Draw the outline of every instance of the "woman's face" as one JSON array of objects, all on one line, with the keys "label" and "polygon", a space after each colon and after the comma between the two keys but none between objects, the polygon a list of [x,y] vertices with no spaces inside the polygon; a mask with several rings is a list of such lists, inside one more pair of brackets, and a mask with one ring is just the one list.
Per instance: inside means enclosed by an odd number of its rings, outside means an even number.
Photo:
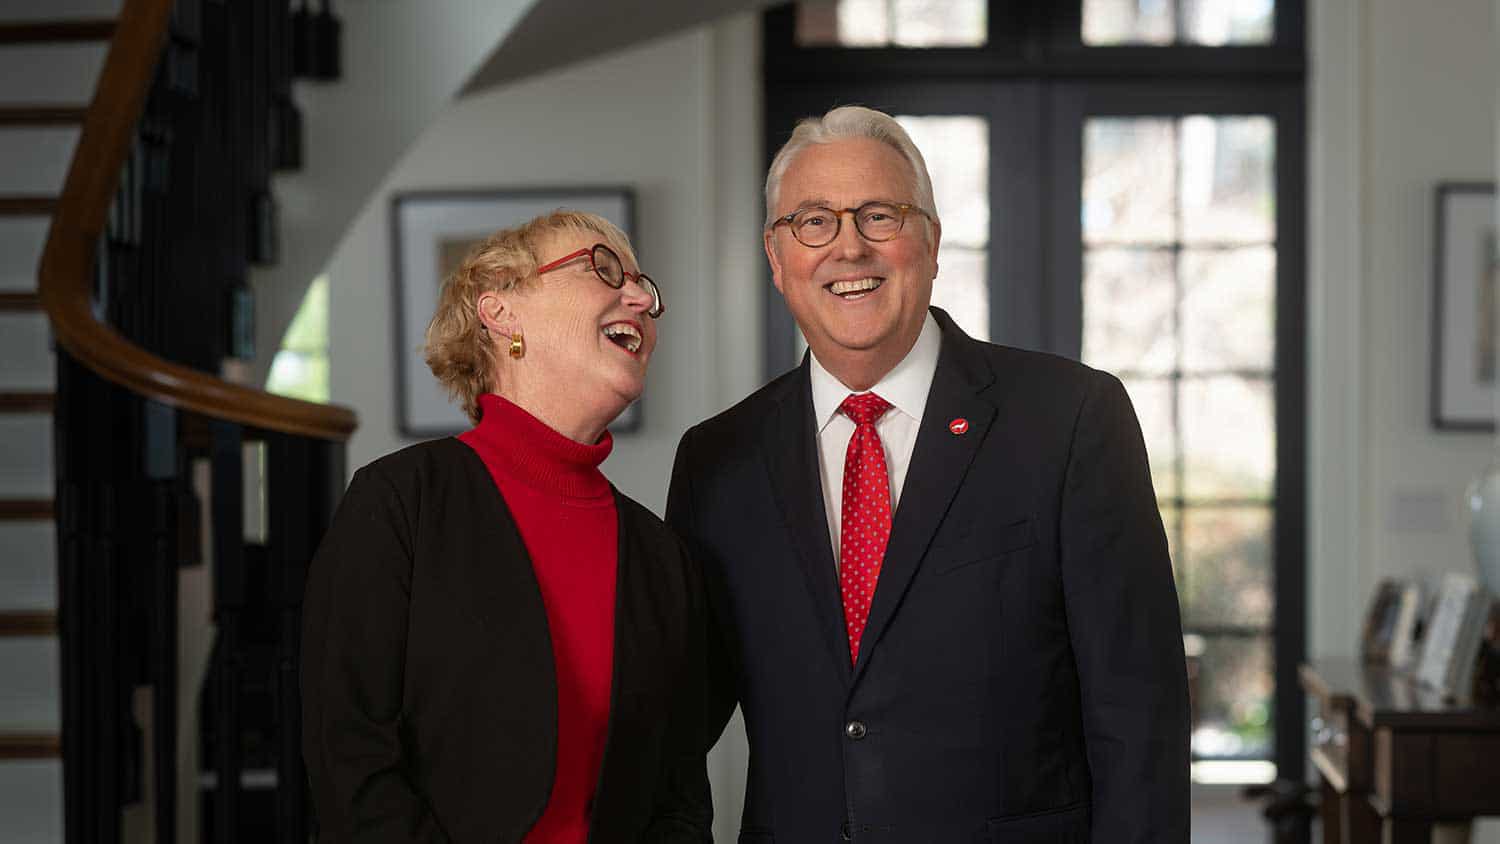
[{"label": "woman's face", "polygon": [[[525,356],[519,362],[508,359],[508,340],[496,337],[502,391],[510,395],[509,385],[530,394],[526,398],[547,406],[569,405],[582,412],[611,421],[641,394],[656,339],[655,321],[646,315],[654,300],[633,278],[639,269],[626,254],[620,256],[628,279],[620,289],[612,289],[595,274],[588,256],[580,256],[502,294],[519,330],[524,334]],[[560,230],[543,237],[537,252],[539,267],[605,240],[597,232]],[[513,384],[506,384],[508,376],[514,376]]]}]

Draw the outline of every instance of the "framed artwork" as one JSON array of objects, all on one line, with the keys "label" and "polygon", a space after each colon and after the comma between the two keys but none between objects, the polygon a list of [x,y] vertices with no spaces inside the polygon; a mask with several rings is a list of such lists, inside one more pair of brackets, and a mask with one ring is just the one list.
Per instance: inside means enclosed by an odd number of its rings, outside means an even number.
[{"label": "framed artwork", "polygon": [[1493,183],[1442,183],[1436,187],[1435,204],[1431,403],[1432,424],[1438,429],[1480,431],[1495,430],[1497,278],[1495,187]]},{"label": "framed artwork", "polygon": [[[403,437],[431,438],[458,434],[473,427],[458,405],[452,403],[423,360],[424,333],[433,315],[443,281],[457,268],[472,247],[500,229],[516,226],[534,217],[562,207],[599,214],[634,239],[634,190],[621,186],[514,190],[504,189],[407,191],[395,194],[391,200],[391,227],[395,364],[397,377],[397,425]],[[638,430],[641,424],[641,401],[635,402],[608,428],[617,434]]]}]

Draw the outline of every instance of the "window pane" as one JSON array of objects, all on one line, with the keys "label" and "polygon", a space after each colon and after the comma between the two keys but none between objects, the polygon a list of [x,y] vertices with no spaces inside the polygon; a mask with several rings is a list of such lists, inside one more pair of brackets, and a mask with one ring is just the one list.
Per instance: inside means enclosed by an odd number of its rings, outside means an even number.
[{"label": "window pane", "polygon": [[1145,44],[1168,44],[1173,40],[1175,25],[1172,0],[1083,0],[1082,39],[1085,44],[1098,46],[1130,43]]},{"label": "window pane", "polygon": [[[1158,498],[1170,498],[1179,494],[1175,466],[1177,454],[1177,437],[1173,397],[1173,382],[1168,378],[1152,379],[1128,378],[1123,380],[1142,429],[1149,460],[1154,489]],[[1173,538],[1169,525],[1169,538]]]},{"label": "window pane", "polygon": [[1271,118],[1191,116],[1181,119],[1181,171],[1182,235],[1184,242],[1247,243],[1268,243],[1274,241],[1274,123]]},{"label": "window pane", "polygon": [[989,125],[985,118],[967,115],[922,116],[900,115],[896,118],[922,152],[933,183],[934,200],[943,223],[939,260],[939,273],[934,284],[932,303],[947,310],[970,336],[987,340],[990,336],[990,308],[987,270],[990,226],[989,181]]},{"label": "window pane", "polygon": [[931,304],[946,310],[964,331],[974,338],[988,341],[990,335],[990,313],[987,277],[987,253],[981,250],[944,247],[939,250],[939,273],[934,283]]},{"label": "window pane", "polygon": [[796,42],[803,46],[826,46],[869,47],[889,44],[890,38],[886,0],[839,0],[835,2],[808,1],[797,4]]},{"label": "window pane", "polygon": [[329,297],[328,280],[326,275],[315,278],[304,295],[304,299],[288,328],[282,342],[282,348],[305,353],[326,354],[329,347]]},{"label": "window pane", "polygon": [[1222,625],[1269,626],[1273,621],[1273,601],[1271,565],[1272,515],[1269,507],[1192,507],[1182,514],[1183,538],[1182,560],[1183,574],[1178,587],[1186,627]]},{"label": "window pane", "polygon": [[326,354],[307,354],[281,349],[274,357],[267,381],[267,390],[272,393],[315,402],[327,403],[329,399],[329,380],[328,359]]},{"label": "window pane", "polygon": [[1177,150],[1175,120],[1154,118],[1090,118],[1085,129],[1082,220],[1085,243],[1171,243],[1178,235],[1174,192]]},{"label": "window pane", "polygon": [[1188,43],[1214,46],[1231,45],[1269,44],[1273,41],[1274,0],[1182,0],[1183,15],[1181,40]]},{"label": "window pane", "polygon": [[329,360],[329,287],[327,276],[317,276],[310,285],[283,339],[280,350],[275,354],[265,387],[270,392],[316,402],[328,402],[330,397]]},{"label": "window pane", "polygon": [[1274,281],[1276,254],[1271,247],[1246,247],[1226,250],[1183,250],[1180,261],[1180,277],[1183,287],[1182,310],[1182,369],[1187,372],[1238,370],[1257,370],[1269,373],[1273,366],[1274,328]]},{"label": "window pane", "polygon": [[894,0],[893,7],[895,27],[894,42],[897,46],[912,47],[953,46],[981,46],[986,43],[987,3],[983,0]]},{"label": "window pane", "polygon": [[1190,499],[1234,498],[1238,499],[1269,500],[1274,476],[1274,423],[1272,385],[1269,379],[1225,376],[1185,380],[1179,388],[1183,431],[1185,495]]},{"label": "window pane", "polygon": [[942,244],[981,249],[988,244],[990,221],[989,190],[989,127],[986,118],[974,116],[921,116],[899,115],[895,117],[922,153],[932,179],[936,209],[942,220]]},{"label": "window pane", "polygon": [[1169,373],[1176,366],[1174,322],[1175,293],[1173,255],[1168,249],[1088,249],[1085,254],[1083,302],[1083,359],[1091,365],[1116,373]]},{"label": "window pane", "polygon": [[[1269,44],[1273,41],[1274,0],[1084,0],[1081,36],[1083,43],[1090,46],[1191,44],[1212,46]],[[1180,19],[1175,13],[1179,7],[1182,13]]]},{"label": "window pane", "polygon": [[1197,675],[1191,686],[1194,692],[1192,751],[1194,758],[1265,758],[1269,756],[1273,737],[1272,713],[1274,681],[1271,642],[1268,636],[1190,636],[1202,652],[1196,659]]},{"label": "window pane", "polygon": [[1179,539],[1180,535],[1180,509],[1169,503],[1160,506],[1160,513],[1168,543],[1169,555],[1172,561],[1173,575],[1177,590],[1180,595],[1182,588],[1182,575],[1180,571]]},{"label": "window pane", "polygon": [[950,47],[983,46],[987,41],[987,0],[833,0],[805,0],[797,5],[795,41],[801,46],[880,47]]}]

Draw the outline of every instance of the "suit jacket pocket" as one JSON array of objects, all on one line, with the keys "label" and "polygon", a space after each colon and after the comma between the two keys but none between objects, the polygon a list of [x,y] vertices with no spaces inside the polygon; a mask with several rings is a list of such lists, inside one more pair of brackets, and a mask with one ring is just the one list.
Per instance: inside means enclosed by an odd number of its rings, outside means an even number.
[{"label": "suit jacket pocket", "polygon": [[1005,522],[995,527],[979,525],[974,526],[953,542],[932,548],[930,552],[934,573],[944,574],[969,565],[989,561],[1034,545],[1035,539],[1031,520],[1027,518]]},{"label": "suit jacket pocket", "polygon": [[1079,803],[1067,807],[1022,815],[992,819],[987,822],[990,844],[1088,844],[1090,837],[1090,808],[1088,803]]}]

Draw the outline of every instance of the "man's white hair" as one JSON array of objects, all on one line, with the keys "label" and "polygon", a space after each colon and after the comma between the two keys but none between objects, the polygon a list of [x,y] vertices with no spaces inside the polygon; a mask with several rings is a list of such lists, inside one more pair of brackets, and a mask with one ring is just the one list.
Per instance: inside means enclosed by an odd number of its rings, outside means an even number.
[{"label": "man's white hair", "polygon": [[888,114],[869,108],[851,105],[834,108],[821,117],[807,117],[798,123],[785,145],[779,150],[768,171],[765,186],[766,216],[765,224],[768,229],[775,221],[781,181],[794,158],[810,145],[830,143],[841,139],[868,138],[887,144],[901,155],[912,171],[915,203],[938,219],[931,181],[923,156],[902,126]]}]

